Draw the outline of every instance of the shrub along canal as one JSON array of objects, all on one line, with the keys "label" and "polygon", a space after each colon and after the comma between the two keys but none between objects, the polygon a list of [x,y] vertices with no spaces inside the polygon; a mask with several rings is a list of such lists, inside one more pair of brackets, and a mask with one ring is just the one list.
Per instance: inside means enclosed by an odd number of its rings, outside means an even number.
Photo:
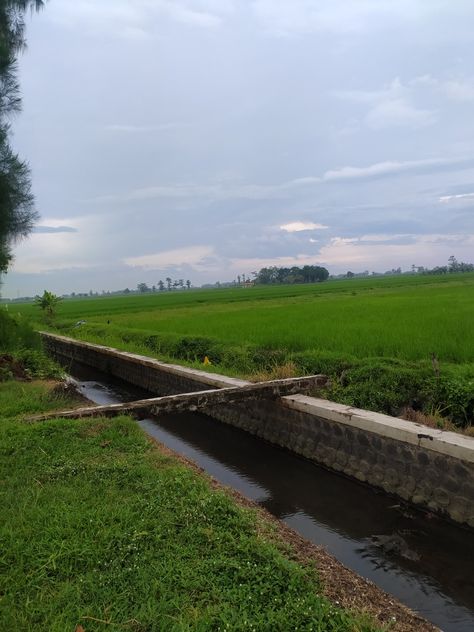
[{"label": "shrub along canal", "polygon": [[[285,450],[271,445],[243,431],[196,413],[168,414],[155,419],[144,419],[139,422],[144,431],[174,451],[189,458],[222,484],[232,487],[263,507],[310,541],[323,546],[342,563],[373,582],[446,632],[469,632],[474,629],[474,580],[472,574],[474,544],[471,531],[448,523],[432,515],[421,512],[369,487],[322,468]],[[115,403],[147,395],[143,392],[88,367],[76,365],[71,372],[78,381],[82,394],[98,404]]]}]

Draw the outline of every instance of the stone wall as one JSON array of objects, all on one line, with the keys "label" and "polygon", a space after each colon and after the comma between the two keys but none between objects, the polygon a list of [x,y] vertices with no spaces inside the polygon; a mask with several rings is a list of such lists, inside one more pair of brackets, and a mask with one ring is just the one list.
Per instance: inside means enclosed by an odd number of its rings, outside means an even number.
[{"label": "stone wall", "polygon": [[[260,401],[209,408],[205,412],[214,418],[242,429],[331,469],[372,485],[413,504],[448,517],[454,521],[474,527],[474,439],[453,433],[433,429],[397,418],[352,408],[317,398],[297,395],[284,397],[277,401]],[[74,359],[157,394],[169,394],[202,390],[206,388],[245,385],[245,381],[165,363],[149,358],[59,336],[43,334],[45,348],[64,363]]]}]

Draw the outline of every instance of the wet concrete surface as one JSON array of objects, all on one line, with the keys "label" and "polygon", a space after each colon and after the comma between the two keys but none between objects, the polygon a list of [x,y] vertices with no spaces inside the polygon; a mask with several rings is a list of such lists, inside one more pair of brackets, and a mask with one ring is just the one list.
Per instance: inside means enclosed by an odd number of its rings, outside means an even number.
[{"label": "wet concrete surface", "polygon": [[[273,446],[245,432],[196,413],[174,415],[167,414],[155,419],[144,419],[138,422],[145,431],[171,449],[191,459],[222,484],[232,487],[264,507],[309,540],[324,547],[342,563],[395,597],[447,632],[473,632],[474,625],[474,533],[428,514],[421,512],[369,487],[329,471],[278,447]],[[146,397],[147,393],[88,369],[74,368],[81,392],[98,405]]]}]

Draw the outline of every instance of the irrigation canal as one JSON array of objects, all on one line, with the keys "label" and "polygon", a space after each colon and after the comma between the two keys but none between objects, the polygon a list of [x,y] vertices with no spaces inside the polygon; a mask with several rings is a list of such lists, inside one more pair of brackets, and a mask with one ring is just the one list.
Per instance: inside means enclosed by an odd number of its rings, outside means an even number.
[{"label": "irrigation canal", "polygon": [[[243,431],[196,413],[162,415],[158,418],[138,421],[144,431],[171,449],[189,458],[220,482],[237,490],[266,509],[309,540],[322,546],[342,563],[373,582],[446,632],[472,632],[474,628],[474,533],[405,506],[382,493],[329,471],[259,439]],[[151,395],[87,367],[76,365],[71,372],[78,382],[82,394],[97,404],[117,403]]]}]

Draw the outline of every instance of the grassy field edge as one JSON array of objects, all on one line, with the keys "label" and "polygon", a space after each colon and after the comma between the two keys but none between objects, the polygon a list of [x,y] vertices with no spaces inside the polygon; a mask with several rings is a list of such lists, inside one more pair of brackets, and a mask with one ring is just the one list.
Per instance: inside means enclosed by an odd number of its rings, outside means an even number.
[{"label": "grassy field edge", "polygon": [[[60,420],[31,425],[21,421],[24,414],[64,406],[64,397],[50,391],[51,384],[8,382],[0,385],[1,428],[0,433],[1,493],[2,497],[1,544],[0,628],[14,631],[44,629],[63,632],[81,625],[86,632],[129,629],[138,632],[161,630],[302,630],[370,632],[377,628],[367,617],[340,608],[340,604],[366,609],[379,616],[379,623],[392,621],[391,630],[433,629],[401,606],[387,607],[388,597],[374,613],[374,594],[381,592],[367,583],[348,583],[349,571],[332,584],[332,601],[324,595],[321,579],[335,561],[321,551],[308,555],[309,545],[234,493],[224,490],[188,463],[146,438],[135,422],[125,417],[115,420]],[[339,582],[339,605],[333,600]]]}]

